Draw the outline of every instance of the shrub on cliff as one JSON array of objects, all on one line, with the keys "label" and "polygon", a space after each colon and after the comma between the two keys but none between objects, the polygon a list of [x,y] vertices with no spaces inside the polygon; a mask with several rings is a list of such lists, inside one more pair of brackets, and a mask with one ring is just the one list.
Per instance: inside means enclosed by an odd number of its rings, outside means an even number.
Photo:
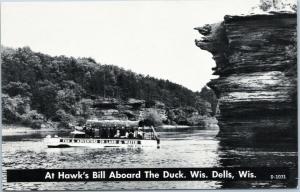
[{"label": "shrub on cliff", "polygon": [[[204,86],[201,90],[197,97],[196,106],[199,110],[202,115],[214,115],[216,114],[217,106],[218,101],[216,95],[212,89],[211,89],[206,86]],[[211,105],[209,105],[205,102],[207,102]]]},{"label": "shrub on cliff", "polygon": [[147,112],[144,119],[141,123],[142,126],[158,126],[162,125],[162,120],[160,116],[156,110],[151,110]]},{"label": "shrub on cliff", "polygon": [[81,116],[87,119],[88,118],[92,115],[92,112],[91,108],[93,104],[93,100],[89,99],[84,99],[80,100],[77,106],[76,113],[76,114]]},{"label": "shrub on cliff", "polygon": [[207,118],[206,116],[194,115],[194,116],[187,118],[188,125],[195,126],[204,126],[205,124],[205,119]]},{"label": "shrub on cliff", "polygon": [[24,125],[34,128],[40,128],[41,126],[45,121],[45,117],[41,114],[40,114],[35,110],[31,110],[33,111],[30,111],[26,113],[24,113],[21,117],[21,123]]}]

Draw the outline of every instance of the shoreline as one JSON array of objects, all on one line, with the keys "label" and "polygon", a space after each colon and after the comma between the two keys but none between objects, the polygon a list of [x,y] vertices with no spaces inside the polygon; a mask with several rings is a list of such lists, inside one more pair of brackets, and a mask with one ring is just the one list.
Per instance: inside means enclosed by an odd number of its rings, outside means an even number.
[{"label": "shoreline", "polygon": [[[64,132],[70,131],[73,129],[61,128],[59,129],[55,127],[51,128],[40,128],[36,129],[26,126],[18,124],[2,124],[2,130],[1,132],[2,136],[6,136],[20,134],[26,134],[36,132],[55,132],[59,131]],[[208,125],[197,126],[181,125],[165,125],[157,126],[157,129],[160,130],[169,130],[182,129],[197,128],[201,127],[202,128],[206,127],[214,129],[217,128],[217,124],[212,124]],[[210,126],[213,125],[215,126]]]}]

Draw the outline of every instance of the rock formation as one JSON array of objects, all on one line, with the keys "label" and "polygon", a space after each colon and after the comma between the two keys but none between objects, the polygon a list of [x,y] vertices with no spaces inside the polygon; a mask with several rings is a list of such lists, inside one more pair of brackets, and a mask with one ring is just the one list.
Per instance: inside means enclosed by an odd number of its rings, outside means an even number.
[{"label": "rock formation", "polygon": [[196,45],[202,49],[211,52],[216,63],[216,67],[213,69],[215,75],[219,75],[219,78],[212,80],[208,84],[215,92],[219,100],[219,107],[220,113],[218,117],[220,131],[219,136],[224,139],[229,138],[233,141],[233,138],[246,142],[255,143],[259,141],[276,141],[281,140],[296,142],[297,134],[297,38],[296,24],[297,26],[297,17],[295,13],[284,13],[271,13],[259,15],[237,16],[225,16],[223,22],[202,27],[196,28],[203,37],[201,40],[196,40]]}]

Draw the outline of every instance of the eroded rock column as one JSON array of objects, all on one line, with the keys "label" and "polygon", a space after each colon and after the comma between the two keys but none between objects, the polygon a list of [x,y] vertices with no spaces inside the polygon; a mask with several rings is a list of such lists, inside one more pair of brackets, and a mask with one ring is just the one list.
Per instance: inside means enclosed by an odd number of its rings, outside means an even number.
[{"label": "eroded rock column", "polygon": [[199,31],[204,37],[200,40],[196,40],[196,45],[202,49],[211,52],[216,63],[214,73],[220,77],[207,83],[216,93],[219,99],[219,105],[220,113],[218,117],[220,131],[219,136],[224,139],[228,138],[232,140],[235,139],[250,143],[284,140],[293,142],[297,142],[297,34],[296,30],[297,18],[296,14],[290,13],[275,13],[264,15],[236,16],[225,16],[224,21],[220,23],[209,25],[195,29]]}]

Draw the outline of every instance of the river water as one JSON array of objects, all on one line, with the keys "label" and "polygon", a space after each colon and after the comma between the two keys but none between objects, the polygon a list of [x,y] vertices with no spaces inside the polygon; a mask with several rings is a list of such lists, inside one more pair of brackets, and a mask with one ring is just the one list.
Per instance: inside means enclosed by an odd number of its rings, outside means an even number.
[{"label": "river water", "polygon": [[230,188],[272,188],[291,187],[295,186],[295,180],[287,182],[273,181],[241,182],[237,181],[233,182],[211,181],[187,181],[131,182],[67,182],[45,183],[6,183],[6,169],[61,168],[133,168],[141,167],[146,168],[155,167],[214,167],[235,166],[240,167],[245,166],[249,167],[268,166],[287,166],[295,170],[297,169],[297,153],[293,144],[291,146],[285,143],[280,143],[270,146],[239,146],[235,144],[234,146],[220,140],[216,136],[218,129],[213,130],[199,127],[195,128],[175,129],[171,131],[163,131],[159,132],[161,139],[161,148],[122,149],[113,148],[101,149],[77,148],[48,148],[40,141],[48,134],[66,135],[65,131],[58,133],[54,131],[50,132],[46,130],[33,130],[26,128],[21,129],[7,128],[3,130],[2,144],[3,166],[3,190],[109,190],[132,189],[207,189]]}]

